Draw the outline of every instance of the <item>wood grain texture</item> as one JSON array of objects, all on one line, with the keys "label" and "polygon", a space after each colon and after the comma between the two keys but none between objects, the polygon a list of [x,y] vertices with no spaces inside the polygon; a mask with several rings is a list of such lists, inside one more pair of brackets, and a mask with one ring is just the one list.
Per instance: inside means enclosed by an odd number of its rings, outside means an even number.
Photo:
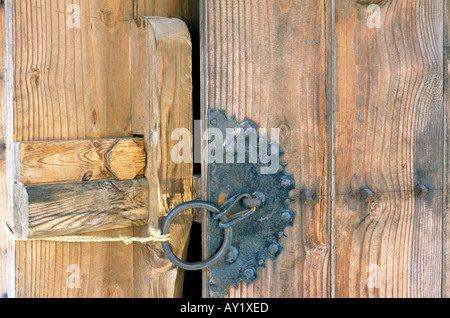
[{"label": "wood grain texture", "polygon": [[[260,271],[260,280],[251,286],[241,283],[238,290],[230,287],[229,296],[242,298],[253,297],[330,297],[330,215],[329,118],[327,114],[327,86],[330,14],[330,3],[326,1],[256,1],[230,0],[226,1],[204,0],[201,4],[202,57],[202,118],[207,128],[207,112],[209,108],[225,110],[228,117],[235,115],[240,122],[246,117],[255,121],[263,128],[278,128],[282,130],[280,144],[286,154],[281,161],[289,163],[287,171],[294,174],[297,187],[296,200],[291,207],[297,211],[295,226],[286,230],[287,238],[283,240],[284,251],[276,262],[269,261],[266,268]],[[308,206],[300,203],[299,192],[307,189],[315,194],[318,199]],[[207,200],[208,179],[203,177],[203,198]],[[205,275],[204,296],[208,295],[207,275]],[[202,175],[208,176],[208,166],[204,163]],[[208,239],[204,230],[204,247]],[[204,257],[209,254],[204,248]]]},{"label": "wood grain texture", "polygon": [[[336,198],[333,211],[333,277],[335,297],[438,297],[442,296],[443,228],[443,181],[444,165],[445,111],[443,96],[443,1],[359,1],[335,0],[336,15],[334,28],[335,72],[334,103],[335,115],[335,184]],[[368,5],[375,3],[380,6],[380,28],[368,28]],[[376,194],[368,204],[360,200],[359,191],[366,186]],[[429,195],[423,199],[414,196],[414,186],[422,184],[430,189]]]},{"label": "wood grain texture", "polygon": [[194,0],[140,0],[139,6],[144,16],[156,16],[174,18],[179,18],[187,23],[188,27],[192,26],[193,28],[197,21],[195,17],[199,14],[196,9],[198,9],[198,1]]},{"label": "wood grain texture", "polygon": [[[5,19],[4,4],[0,5],[0,224],[4,224],[7,220],[7,206],[6,204],[7,200],[6,171],[5,136],[6,132],[5,121],[5,63]],[[0,297],[5,298],[7,295],[7,272],[6,268],[7,260],[7,247],[8,243],[6,235],[4,231],[0,231]]]},{"label": "wood grain texture", "polygon": [[[192,43],[186,23],[178,19],[147,17],[142,19],[141,27],[133,26],[131,38],[132,63],[131,68],[133,75],[132,89],[133,113],[133,134],[143,135],[148,155],[148,165],[145,173],[146,179],[151,180],[150,191],[150,209],[149,226],[159,227],[164,217],[174,208],[180,204],[192,200],[193,194],[193,163],[189,162],[176,163],[172,155],[176,145],[180,143],[178,135],[172,136],[177,129],[183,129],[188,134],[184,138],[192,139],[193,125],[192,90]],[[148,244],[138,247],[135,259],[135,288],[137,297],[182,297],[184,271],[176,268],[165,256],[160,244]],[[183,260],[187,255],[187,248],[193,216],[189,213],[176,219],[170,230],[172,237],[170,243],[175,254]],[[189,147],[184,149],[192,157],[192,145],[190,140],[184,140]],[[136,235],[143,235],[137,229]]]},{"label": "wood grain texture", "polygon": [[[95,1],[81,0],[77,1],[41,0],[9,1],[5,2],[6,17],[7,117],[7,157],[12,163],[12,142],[127,137],[131,136],[131,104],[129,60],[129,38],[132,16],[131,1],[109,0]],[[133,246],[125,246],[120,243],[75,244],[47,242],[10,242],[8,265],[8,297],[53,297],[57,298],[76,297],[133,297]],[[8,166],[8,205],[9,225],[14,226],[12,203],[12,167]],[[133,235],[133,228],[94,233],[101,236]],[[75,288],[66,281],[76,273],[70,270],[75,266],[79,267],[80,286]],[[79,15],[68,7],[73,4],[79,5]],[[78,17],[80,23],[78,28],[69,23]]]},{"label": "wood grain texture", "polygon": [[445,163],[444,188],[445,199],[444,206],[444,221],[443,250],[444,254],[443,269],[443,281],[442,288],[443,292],[442,296],[445,298],[450,298],[450,217],[449,213],[450,209],[450,135],[450,87],[450,4],[448,0],[444,0],[444,5],[445,9],[444,14],[444,28],[445,26],[444,35],[444,55],[445,74],[444,78],[445,82],[446,114],[444,117],[446,130],[446,138],[444,162]]},{"label": "wood grain texture", "polygon": [[[6,1],[7,51],[6,62],[8,66],[6,130],[8,149],[16,141],[63,140],[128,137],[131,133],[131,108],[130,29],[133,22],[133,1],[123,0],[78,1],[42,0]],[[10,297],[134,297],[134,250],[132,246],[125,247],[120,243],[94,244],[75,244],[42,242],[26,243],[9,242],[8,287]],[[67,281],[72,265],[80,266],[81,288],[68,288]],[[93,235],[116,236],[120,234],[132,236],[134,230],[130,228],[125,230],[101,232]],[[68,8],[71,4],[80,5],[80,27],[73,28],[69,26],[79,14]],[[12,211],[12,166],[7,169],[9,185],[8,211]],[[189,26],[195,26],[195,0],[191,0],[189,15],[193,17]],[[172,3],[173,12],[182,12],[176,6],[186,7],[184,0]],[[147,260],[158,263],[159,255],[150,253],[145,256]],[[166,6],[167,1],[158,1],[152,7],[161,14],[160,6]],[[13,153],[7,152],[9,163]]]},{"label": "wood grain texture", "polygon": [[67,235],[71,235],[137,226],[147,225],[149,200],[147,180],[143,179],[128,181],[103,181],[79,183],[73,183],[33,186],[14,185],[14,205],[15,211],[13,232],[24,239],[30,238],[32,239]]},{"label": "wood grain texture", "polygon": [[123,180],[131,180],[138,176],[142,178],[146,160],[144,149],[144,143],[142,139],[121,138],[123,139],[105,139],[35,142],[14,143],[13,147],[15,168],[14,173],[14,178],[17,183],[24,185],[52,184],[56,183],[89,181],[110,180],[116,179]]}]

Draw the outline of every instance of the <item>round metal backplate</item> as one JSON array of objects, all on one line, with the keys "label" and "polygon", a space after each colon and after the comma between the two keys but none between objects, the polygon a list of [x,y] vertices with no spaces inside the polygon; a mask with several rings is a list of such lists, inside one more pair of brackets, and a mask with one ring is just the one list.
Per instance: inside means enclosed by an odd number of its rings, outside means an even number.
[{"label": "round metal backplate", "polygon": [[[264,267],[268,259],[276,260],[283,250],[282,239],[287,236],[284,231],[287,226],[293,226],[296,212],[290,208],[291,199],[290,192],[295,189],[294,176],[285,173],[286,164],[279,164],[274,174],[262,174],[260,169],[273,163],[262,164],[259,159],[254,163],[250,163],[250,152],[263,145],[268,144],[268,151],[279,151],[279,158],[284,154],[279,146],[273,143],[267,143],[266,136],[258,136],[258,145],[253,145],[248,136],[245,147],[246,155],[246,163],[237,163],[237,153],[235,153],[235,161],[227,164],[227,143],[223,144],[223,161],[209,163],[209,202],[219,205],[228,198],[244,193],[257,195],[262,193],[264,197],[264,204],[257,208],[256,212],[248,218],[233,226],[233,237],[230,249],[227,256],[208,269],[209,289],[210,297],[226,296],[229,285],[237,287],[242,280],[248,284],[254,283],[258,278],[258,269]],[[209,114],[210,128],[220,129],[224,137],[232,128],[240,134],[245,134],[252,129],[258,131],[258,125],[253,121],[246,119],[242,122],[237,122],[235,118],[227,118],[224,111],[218,110],[210,110]],[[219,226],[219,222],[210,215],[208,232],[209,242],[208,251],[212,257],[222,245],[225,231]],[[234,207],[236,211],[246,209],[243,205]],[[230,147],[236,152],[237,147]],[[211,152],[218,149],[210,149]]]}]

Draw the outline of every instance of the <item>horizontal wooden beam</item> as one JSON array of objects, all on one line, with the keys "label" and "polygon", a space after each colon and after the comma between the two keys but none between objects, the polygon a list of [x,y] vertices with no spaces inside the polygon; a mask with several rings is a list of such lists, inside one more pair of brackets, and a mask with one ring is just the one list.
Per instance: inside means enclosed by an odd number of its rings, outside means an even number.
[{"label": "horizontal wooden beam", "polygon": [[13,231],[22,238],[38,238],[77,234],[143,225],[147,225],[149,200],[148,184],[145,178],[128,181],[109,181],[31,186],[14,185],[14,218]]},{"label": "horizontal wooden beam", "polygon": [[114,180],[129,180],[143,176],[146,163],[146,158],[143,139],[125,138],[121,139],[106,139],[34,142],[13,143],[14,169],[14,178],[17,183],[23,185],[32,185],[62,183],[73,183],[87,181]]}]

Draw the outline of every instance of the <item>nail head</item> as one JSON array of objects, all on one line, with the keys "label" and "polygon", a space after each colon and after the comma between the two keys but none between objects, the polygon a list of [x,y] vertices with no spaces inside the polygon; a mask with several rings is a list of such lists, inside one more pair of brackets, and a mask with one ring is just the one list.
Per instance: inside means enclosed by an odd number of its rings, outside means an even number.
[{"label": "nail head", "polygon": [[302,202],[306,205],[310,205],[312,203],[313,199],[311,192],[310,192],[307,190],[301,193],[301,198]]},{"label": "nail head", "polygon": [[370,202],[374,196],[374,194],[370,189],[366,188],[364,189],[362,189],[360,193],[361,197],[361,199],[365,202]]},{"label": "nail head", "polygon": [[417,185],[415,188],[415,192],[416,196],[420,197],[421,198],[425,198],[428,194],[429,190],[426,186],[421,184],[422,185]]}]

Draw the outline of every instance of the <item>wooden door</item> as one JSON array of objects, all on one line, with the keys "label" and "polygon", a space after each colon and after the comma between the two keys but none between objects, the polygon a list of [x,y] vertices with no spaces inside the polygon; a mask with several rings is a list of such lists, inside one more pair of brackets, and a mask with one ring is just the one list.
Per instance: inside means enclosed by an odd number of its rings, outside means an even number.
[{"label": "wooden door", "polygon": [[[188,1],[134,1],[130,0],[70,1],[15,0],[2,2],[2,20],[5,16],[5,27],[6,58],[6,104],[2,98],[1,127],[1,222],[13,224],[12,190],[13,180],[12,142],[113,138],[130,137],[134,134],[149,136],[139,125],[132,126],[134,112],[140,107],[135,87],[138,78],[131,74],[132,61],[142,61],[149,48],[136,47],[133,38],[144,32],[158,42],[160,49],[155,53],[156,59],[166,59],[157,71],[162,72],[168,77],[163,79],[176,87],[157,85],[166,98],[155,102],[153,110],[161,110],[160,117],[154,116],[150,119],[169,129],[174,118],[179,118],[175,124],[190,126],[192,122],[192,78],[191,47],[189,33],[184,22],[175,25],[179,41],[168,41],[157,33],[150,23],[143,25],[134,20],[136,16],[153,16],[182,17],[189,22],[196,8]],[[8,238],[1,231],[1,261],[0,286],[2,294],[11,297],[80,297],[178,297],[182,295],[183,272],[174,267],[164,256],[158,244],[132,245],[127,246],[121,243],[70,243],[39,241],[18,242]],[[153,148],[152,159],[156,160],[146,172],[152,181],[152,188],[161,190],[152,199],[158,206],[153,208],[149,225],[158,227],[159,217],[183,201],[192,199],[192,166],[171,167],[163,164],[169,145],[162,142]],[[145,228],[129,228],[91,233],[87,235],[113,237],[124,235],[129,237],[145,235]],[[177,239],[179,253],[184,253],[192,217],[181,224]],[[148,65],[138,74],[147,78],[156,70]],[[177,175],[183,182],[172,182],[165,177],[171,174]],[[160,130],[158,138],[165,138],[165,131]],[[78,282],[71,281],[73,275],[77,276]],[[152,147],[146,139],[146,149]],[[142,95],[152,93],[142,90]],[[135,56],[138,49],[142,56]],[[181,112],[184,117],[176,116]]]},{"label": "wooden door", "polygon": [[[240,285],[238,290],[230,288],[229,297],[435,297],[448,296],[448,178],[448,140],[446,90],[446,1],[361,1],[357,0],[313,1],[224,1],[204,0],[201,12],[202,48],[202,111],[205,119],[209,108],[224,109],[229,117],[235,114],[240,121],[247,117],[259,123],[263,128],[282,128],[281,146],[285,151],[284,160],[295,177],[297,188],[293,207],[297,212],[295,226],[286,232],[285,249],[279,260],[260,270],[261,281],[251,286]],[[300,193],[306,189],[318,197],[308,206],[301,202]],[[426,197],[417,196],[414,190],[417,185],[425,185],[430,190]],[[371,189],[374,196],[363,202],[360,190]],[[207,175],[208,166],[204,165],[203,175]],[[204,287],[207,295],[208,284],[206,280]],[[210,180],[204,179],[204,189]]]},{"label": "wooden door", "polygon": [[[8,0],[1,9],[1,36],[5,36],[6,57],[0,51],[0,60],[5,66],[0,75],[0,89],[7,89],[0,97],[0,223],[8,222],[7,189],[12,183],[6,176],[11,164],[8,150],[13,141],[108,138],[143,136],[148,146],[153,141],[141,123],[146,101],[157,98],[161,112],[146,115],[164,127],[155,162],[167,155],[171,130],[199,118],[206,124],[209,109],[220,109],[240,120],[250,118],[264,128],[280,128],[280,142],[285,154],[282,159],[295,176],[296,186],[292,207],[297,213],[294,227],[287,228],[281,256],[258,271],[260,278],[255,284],[229,288],[228,297],[321,298],[346,297],[450,297],[449,163],[448,48],[448,0],[124,0],[78,1]],[[184,273],[178,270],[164,257],[159,246],[124,245],[120,243],[12,242],[0,230],[0,293],[12,297],[182,297]],[[182,19],[189,27],[192,44],[192,98],[185,91],[185,103],[172,104],[176,70],[169,68],[156,70],[141,61],[149,61],[150,36],[134,20],[136,16],[158,16]],[[163,178],[181,172],[188,180],[192,174],[192,166],[180,168],[167,164],[160,174],[148,169],[146,177],[164,190],[152,209],[158,210],[151,222],[157,227],[162,217],[178,204],[193,198],[191,184],[180,186]],[[191,218],[175,233],[178,251],[186,257]],[[80,288],[68,288],[67,281],[71,264],[79,265],[82,280]],[[67,24],[70,5],[78,5],[81,28],[74,28]],[[128,228],[90,235],[142,235],[142,228]],[[208,200],[208,164],[203,164],[201,186],[202,199]],[[145,85],[161,74],[160,96]],[[314,194],[312,204],[302,203],[301,194],[305,189]],[[203,296],[207,296],[209,287],[207,269],[203,278]],[[414,190],[419,184],[427,188],[427,196],[420,195]],[[171,58],[169,52],[160,51],[153,58]],[[203,251],[206,255],[207,230],[204,222]],[[365,199],[363,189],[369,189],[373,195]],[[164,102],[181,107],[164,108]]]}]

